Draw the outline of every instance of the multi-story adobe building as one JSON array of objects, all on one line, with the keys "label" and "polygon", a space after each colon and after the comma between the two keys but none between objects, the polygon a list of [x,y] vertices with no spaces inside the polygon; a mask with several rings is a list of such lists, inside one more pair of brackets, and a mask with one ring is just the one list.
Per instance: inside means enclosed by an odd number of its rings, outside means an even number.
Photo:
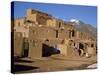
[{"label": "multi-story adobe building", "polygon": [[88,55],[92,56],[96,55],[96,38],[91,37],[88,33],[78,31],[71,23],[68,23],[60,19],[54,18],[53,16],[43,12],[37,11],[39,10],[28,9],[25,17],[21,18],[14,19],[14,23],[11,25],[14,25],[13,29],[14,35],[14,55],[17,56],[15,55],[22,57],[38,58],[50,56],[57,53],[58,55],[58,53],[67,57],[81,56],[85,56]]}]

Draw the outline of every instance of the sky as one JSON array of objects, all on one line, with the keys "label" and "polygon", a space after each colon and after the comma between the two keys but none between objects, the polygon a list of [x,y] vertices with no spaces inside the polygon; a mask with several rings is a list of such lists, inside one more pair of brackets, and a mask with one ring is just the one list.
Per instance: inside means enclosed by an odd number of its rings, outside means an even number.
[{"label": "sky", "polygon": [[96,24],[97,26],[97,7],[95,6],[86,6],[80,5],[82,6],[78,5],[74,5],[62,4],[51,4],[47,3],[49,4],[45,3],[41,3],[27,2],[20,2],[16,1],[18,2],[14,2],[14,16],[15,18],[22,17],[26,16],[26,10],[30,8],[38,10],[46,13],[50,14],[56,18],[61,19],[65,21],[70,21],[68,20],[75,19],[80,20],[87,24],[91,24],[92,26],[97,27]]}]

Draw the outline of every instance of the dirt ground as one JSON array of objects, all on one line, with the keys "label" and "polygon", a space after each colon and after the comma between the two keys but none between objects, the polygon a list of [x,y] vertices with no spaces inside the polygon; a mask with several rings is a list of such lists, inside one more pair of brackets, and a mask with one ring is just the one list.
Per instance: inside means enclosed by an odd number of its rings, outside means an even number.
[{"label": "dirt ground", "polygon": [[[88,69],[88,66],[94,64],[95,63],[96,65],[97,61],[97,57],[95,56],[89,57],[91,58],[81,57],[71,57],[69,58],[65,56],[58,55],[54,55],[54,56],[40,58],[39,60],[39,58],[37,59],[23,58],[21,58],[14,62],[15,66],[14,67],[15,73],[23,73],[38,72],[43,72],[58,71],[62,71],[73,70],[77,70]],[[98,67],[96,66],[92,68],[90,69],[95,69]]]}]

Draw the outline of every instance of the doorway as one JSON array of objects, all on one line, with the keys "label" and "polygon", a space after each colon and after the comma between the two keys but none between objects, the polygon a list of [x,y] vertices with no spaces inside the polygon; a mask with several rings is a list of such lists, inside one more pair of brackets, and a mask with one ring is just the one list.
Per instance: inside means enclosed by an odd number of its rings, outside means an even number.
[{"label": "doorway", "polygon": [[79,50],[78,51],[80,56],[83,56],[85,54],[84,47],[85,49],[84,44],[80,43],[79,43]]},{"label": "doorway", "polygon": [[79,49],[83,49],[84,51],[84,45],[81,43],[79,43]]},{"label": "doorway", "polygon": [[23,42],[23,51],[22,56],[24,57],[28,57],[29,51],[29,43],[27,42]]},{"label": "doorway", "polygon": [[60,50],[58,50],[58,49],[53,47],[46,44],[43,44],[42,47],[42,57],[48,57],[55,54],[60,54]]}]

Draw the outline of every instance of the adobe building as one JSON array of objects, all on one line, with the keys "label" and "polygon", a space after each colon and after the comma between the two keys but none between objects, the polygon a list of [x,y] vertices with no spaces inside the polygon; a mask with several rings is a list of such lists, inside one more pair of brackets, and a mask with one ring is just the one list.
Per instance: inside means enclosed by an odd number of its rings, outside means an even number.
[{"label": "adobe building", "polygon": [[86,56],[86,54],[90,55],[91,56],[96,55],[96,38],[93,38],[86,33],[78,31],[74,26],[70,24],[59,19],[54,18],[53,16],[46,13],[31,9],[28,9],[24,18],[19,18],[14,20],[14,55],[17,55],[21,57],[39,58],[46,57],[50,56],[54,54],[59,54],[63,55],[67,57],[80,56]]}]

